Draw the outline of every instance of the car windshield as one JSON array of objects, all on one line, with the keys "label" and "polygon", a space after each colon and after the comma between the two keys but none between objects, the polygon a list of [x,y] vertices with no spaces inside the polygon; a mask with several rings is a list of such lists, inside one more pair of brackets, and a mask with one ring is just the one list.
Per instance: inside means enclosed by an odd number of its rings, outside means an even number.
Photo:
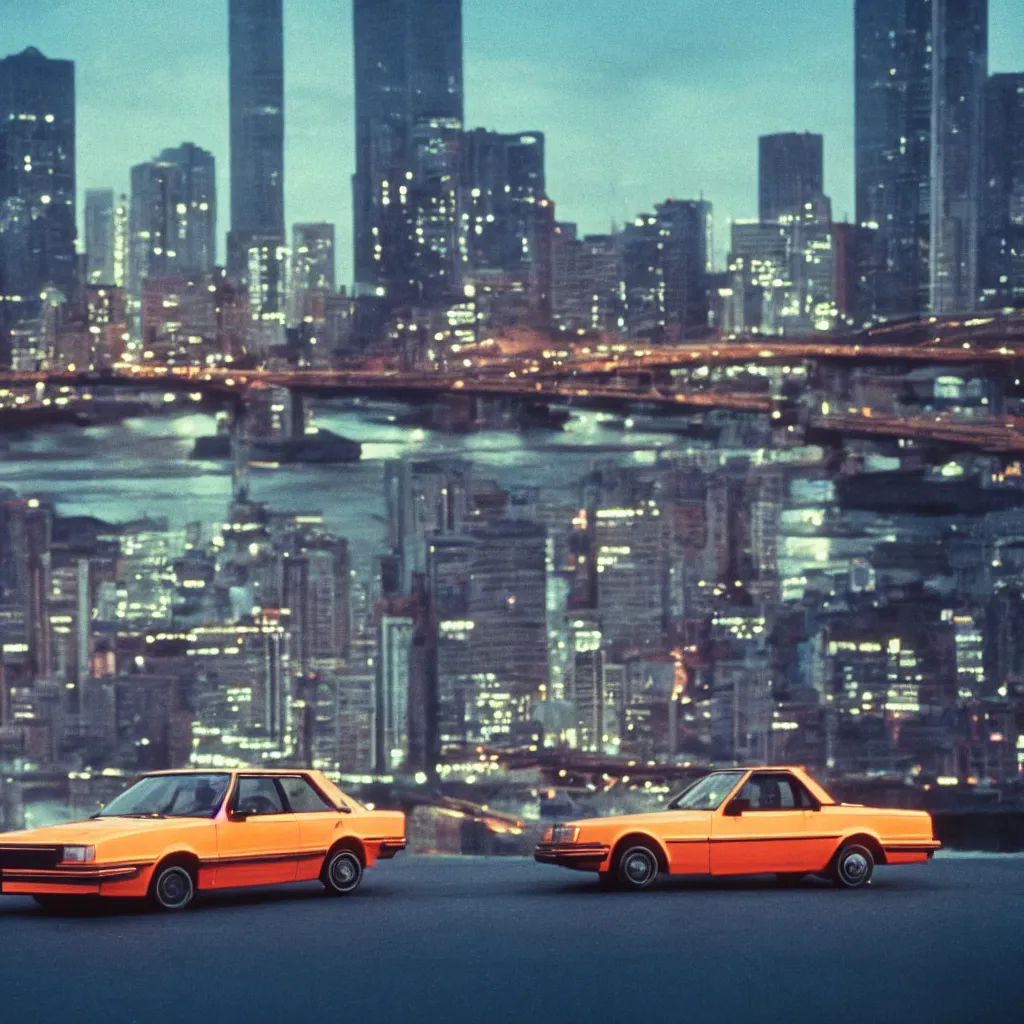
[{"label": "car windshield", "polygon": [[670,802],[667,809],[674,810],[716,810],[735,787],[745,773],[741,771],[716,772],[701,779]]},{"label": "car windshield", "polygon": [[96,817],[138,817],[142,818],[185,817],[212,818],[218,811],[228,789],[230,775],[219,774],[150,776],[142,779],[110,802]]}]

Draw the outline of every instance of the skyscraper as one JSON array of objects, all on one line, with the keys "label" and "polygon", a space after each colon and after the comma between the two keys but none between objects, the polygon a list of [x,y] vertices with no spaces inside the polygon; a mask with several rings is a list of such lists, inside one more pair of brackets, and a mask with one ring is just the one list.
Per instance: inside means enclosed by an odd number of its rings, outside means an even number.
[{"label": "skyscraper", "polygon": [[356,172],[353,180],[356,295],[377,297],[386,308],[433,299],[457,284],[458,258],[457,194],[463,111],[462,0],[354,0],[356,123]]},{"label": "skyscraper", "polygon": [[85,226],[87,269],[87,281],[91,284],[112,284],[114,280],[114,193],[112,189],[86,190],[85,203]]},{"label": "skyscraper", "polygon": [[132,187],[130,219],[129,290],[137,297],[146,278],[174,275],[202,274],[212,270],[216,259],[216,225],[215,162],[212,155],[187,142],[178,148],[164,150],[155,161],[135,166],[131,171]]},{"label": "skyscraper", "polygon": [[802,217],[810,204],[818,203],[824,194],[823,150],[824,144],[822,135],[806,133],[787,133],[760,137],[759,190],[760,194],[759,217],[762,222],[791,218]]},{"label": "skyscraper", "polygon": [[978,301],[978,267],[979,223],[982,186],[983,98],[988,72],[988,0],[934,0],[934,64],[932,156],[932,212],[931,311],[940,315],[974,310]]},{"label": "skyscraper", "polygon": [[284,197],[284,77],[282,0],[229,0],[231,183],[231,239],[229,243],[229,271],[241,278],[247,277],[250,245],[270,242],[283,248],[285,237]]},{"label": "skyscraper", "polygon": [[622,288],[626,329],[631,337],[658,339],[668,336],[678,339],[691,330],[705,328],[708,323],[707,275],[711,269],[712,241],[712,205],[704,200],[684,201],[670,199],[657,206],[655,214],[641,214],[620,235]]},{"label": "skyscraper", "polygon": [[931,226],[931,155],[933,51],[932,0],[857,0],[855,11],[856,51],[856,214],[858,223],[878,227],[884,267],[879,286],[879,312],[884,318],[920,314],[929,308]]},{"label": "skyscraper", "polygon": [[317,224],[297,224],[293,226],[292,262],[290,323],[300,323],[305,315],[305,297],[312,291],[332,293],[336,290],[335,251],[335,228],[334,224],[321,223]]},{"label": "skyscraper", "polygon": [[999,74],[991,77],[986,85],[984,166],[982,199],[980,288],[983,304],[989,307],[1000,308],[1024,304],[1024,74]]},{"label": "skyscraper", "polygon": [[34,47],[0,61],[0,325],[36,312],[43,288],[53,286],[70,298],[76,287],[75,75],[73,62],[48,59]]},{"label": "skyscraper", "polygon": [[884,269],[880,278],[879,314],[889,317],[968,310],[977,302],[978,207],[981,187],[982,95],[987,65],[987,0],[856,0],[856,113],[857,221],[878,228]]}]

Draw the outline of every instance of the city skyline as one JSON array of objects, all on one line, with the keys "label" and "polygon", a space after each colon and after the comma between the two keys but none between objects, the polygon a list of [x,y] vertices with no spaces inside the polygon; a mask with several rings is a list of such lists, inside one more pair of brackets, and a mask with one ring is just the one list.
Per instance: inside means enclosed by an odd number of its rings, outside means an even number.
[{"label": "city skyline", "polygon": [[[498,15],[491,4],[470,0],[465,5],[466,124],[504,131],[535,130],[547,133],[549,189],[560,220],[577,220],[585,232],[606,231],[612,219],[621,224],[665,197],[696,198],[701,191],[715,206],[716,252],[720,259],[728,246],[727,220],[757,216],[757,136],[774,132],[821,132],[825,137],[825,184],[838,220],[853,215],[853,3],[846,0],[789,3],[784,18],[742,16],[749,0],[735,0],[727,13],[656,0],[622,23],[609,4],[592,5],[585,46],[571,13],[545,10],[541,33],[541,4],[532,0],[500,15],[507,31],[495,34]],[[218,190],[224,198],[217,236],[222,241],[229,227],[228,21],[226,7],[183,0],[173,8],[122,21],[129,32],[110,34],[108,5],[95,0],[70,0],[5,11],[11,53],[35,44],[49,57],[75,59],[79,102],[79,210],[86,188],[126,189],[128,168],[184,138],[211,151],[218,160]],[[295,0],[285,8],[286,152],[286,223],[326,221],[338,224],[339,282],[353,280],[351,182],[355,161],[351,10],[322,0]],[[1008,0],[992,0],[990,71],[1014,71],[1024,34]],[[101,98],[128,80],[133,87],[121,106],[133,129],[126,140],[116,98]],[[182,82],[191,82],[207,102],[182,106]],[[744,55],[727,70],[727,54]],[[750,58],[750,53],[777,55],[778,59]],[[68,48],[69,35],[82,43]]]}]

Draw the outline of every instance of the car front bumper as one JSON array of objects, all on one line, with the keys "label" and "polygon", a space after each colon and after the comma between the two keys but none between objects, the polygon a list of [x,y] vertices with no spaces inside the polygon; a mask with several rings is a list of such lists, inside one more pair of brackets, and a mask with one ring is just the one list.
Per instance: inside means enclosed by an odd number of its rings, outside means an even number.
[{"label": "car front bumper", "polygon": [[539,863],[552,864],[582,871],[599,871],[609,855],[609,848],[605,845],[597,843],[558,844],[541,842],[535,849],[534,858]]},{"label": "car front bumper", "polygon": [[148,865],[89,865],[81,867],[62,867],[51,869],[36,869],[6,868],[0,871],[0,895],[31,895],[54,894],[82,895],[93,894],[116,894],[119,883],[129,883],[137,880]]}]

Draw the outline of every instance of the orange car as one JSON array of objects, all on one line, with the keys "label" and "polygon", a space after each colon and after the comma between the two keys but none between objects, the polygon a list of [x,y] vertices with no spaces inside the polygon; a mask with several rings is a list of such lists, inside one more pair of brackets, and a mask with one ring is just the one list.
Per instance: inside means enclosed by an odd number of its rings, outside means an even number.
[{"label": "orange car", "polygon": [[875,866],[926,862],[941,845],[934,838],[930,814],[922,811],[871,808],[835,802],[803,769],[775,767],[718,771],[699,780],[659,812],[582,820],[550,827],[535,852],[536,861],[597,873],[604,886],[640,890],[651,887],[661,874],[722,876],[774,873],[784,882],[797,882],[810,873],[828,876],[840,887],[859,888],[869,884]]},{"label": "orange car", "polygon": [[143,777],[89,820],[0,835],[0,893],[32,895],[42,905],[58,905],[70,896],[146,897],[158,910],[181,911],[191,903],[197,891],[320,880],[328,894],[341,896],[358,888],[365,869],[380,859],[389,859],[405,846],[405,819],[403,813],[370,810],[343,794],[320,771],[267,771],[245,770],[160,772]]}]

